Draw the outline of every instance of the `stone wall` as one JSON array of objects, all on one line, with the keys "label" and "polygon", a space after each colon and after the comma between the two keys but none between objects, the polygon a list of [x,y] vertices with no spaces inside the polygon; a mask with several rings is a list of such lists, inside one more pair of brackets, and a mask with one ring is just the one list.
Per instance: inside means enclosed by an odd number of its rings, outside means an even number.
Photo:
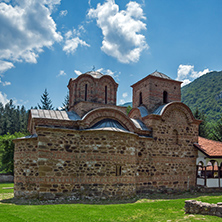
[{"label": "stone wall", "polygon": [[13,175],[7,174],[3,174],[5,173],[1,174],[0,175],[0,183],[13,183],[14,182],[14,178]]},{"label": "stone wall", "polygon": [[[135,180],[136,162],[136,136],[129,133],[94,131],[80,131],[60,129],[54,129],[43,127],[37,127],[38,140],[38,152],[30,154],[27,147],[33,148],[29,141],[26,145],[23,140],[16,142],[15,162],[16,166],[15,179],[16,183],[15,196],[20,197],[26,195],[27,198],[34,197],[34,190],[37,190],[39,199],[53,199],[62,196],[74,196],[80,198],[128,198],[134,196],[136,192]],[[119,175],[116,174],[119,168],[121,168]],[[33,184],[35,189],[31,189]],[[22,146],[26,148],[22,149]]]},{"label": "stone wall", "polygon": [[158,116],[158,118],[155,116],[144,119],[144,122],[153,129],[153,138],[154,140],[152,144],[145,140],[139,142],[140,155],[138,156],[139,162],[138,161],[139,169],[137,183],[138,191],[143,192],[159,190],[161,191],[176,190],[185,190],[192,189],[196,184],[196,164],[197,150],[193,145],[198,139],[198,124],[189,122],[189,112],[182,109],[180,109],[175,105],[165,114],[169,116]]},{"label": "stone wall", "polygon": [[200,201],[192,200],[189,200],[185,201],[185,213],[194,214],[210,215],[215,216],[222,217],[222,204],[221,202],[216,204],[212,204],[206,203]]},{"label": "stone wall", "polygon": [[[83,130],[59,129],[47,127],[35,127],[38,137],[34,139],[18,140],[15,143],[15,197],[25,197],[29,198],[36,197],[42,199],[53,199],[58,197],[71,196],[78,198],[115,198],[119,199],[132,197],[137,193],[176,190],[186,190],[195,185],[195,160],[196,150],[191,146],[182,143],[174,145],[169,139],[168,128],[164,129],[160,121],[158,129],[158,134],[155,134],[156,138],[141,137],[132,133],[128,133],[99,130]],[[192,144],[192,139],[190,139],[188,143]]]},{"label": "stone wall", "polygon": [[38,193],[39,189],[38,184],[34,178],[38,178],[39,174],[38,169],[38,157],[37,138],[32,138],[30,139],[20,139],[14,140],[15,145],[14,158],[14,191],[15,197],[26,197],[34,198],[38,197]]}]

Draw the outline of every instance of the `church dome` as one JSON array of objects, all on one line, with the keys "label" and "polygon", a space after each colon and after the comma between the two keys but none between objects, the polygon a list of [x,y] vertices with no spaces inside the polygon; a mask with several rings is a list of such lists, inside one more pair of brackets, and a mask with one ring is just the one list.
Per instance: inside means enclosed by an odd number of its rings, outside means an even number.
[{"label": "church dome", "polygon": [[90,75],[94,78],[97,78],[98,79],[102,77],[103,75],[103,74],[97,71],[90,71],[83,74],[87,74]]}]

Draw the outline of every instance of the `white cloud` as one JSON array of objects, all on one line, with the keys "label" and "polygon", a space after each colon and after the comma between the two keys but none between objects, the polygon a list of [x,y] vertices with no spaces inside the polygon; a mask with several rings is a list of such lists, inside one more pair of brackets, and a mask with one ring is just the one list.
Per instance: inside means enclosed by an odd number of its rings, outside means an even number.
[{"label": "white cloud", "polygon": [[[43,50],[44,47],[51,47],[54,43],[62,40],[62,36],[56,29],[56,24],[51,16],[52,11],[56,5],[60,4],[60,0],[24,0],[20,1],[14,1],[13,5],[0,2],[0,22],[1,26],[0,45],[0,59],[9,61],[14,62],[23,62],[36,63],[39,55]],[[8,67],[13,67],[13,63]]]},{"label": "white cloud", "polygon": [[122,97],[125,98],[128,96],[128,93],[126,92],[122,94]]},{"label": "white cloud", "polygon": [[203,70],[204,71],[199,71],[199,72],[194,70],[194,65],[186,65],[180,64],[177,71],[177,77],[176,79],[180,81],[184,81],[183,82],[181,86],[184,86],[188,84],[194,80],[195,79],[211,71],[208,68]]},{"label": "white cloud", "polygon": [[183,83],[181,84],[181,88],[182,87],[190,83],[191,81],[189,79],[185,79],[181,81],[183,81]]},{"label": "white cloud", "polygon": [[100,72],[105,75],[109,75],[113,77],[114,77],[115,72],[114,72],[109,69],[105,70],[107,69],[101,68],[96,70],[99,72]]},{"label": "white cloud", "polygon": [[74,70],[75,74],[78,75],[78,76],[82,74],[82,72],[77,70]]},{"label": "white cloud", "polygon": [[118,103],[123,104],[127,102],[123,99],[120,99],[120,102]]},{"label": "white cloud", "polygon": [[62,17],[65,17],[68,13],[68,11],[67,10],[64,10],[60,11],[59,15]]},{"label": "white cloud", "polygon": [[204,71],[198,71],[200,72],[193,71],[191,77],[196,78],[197,78],[211,71],[207,68],[207,69],[202,70]]},{"label": "white cloud", "polygon": [[4,85],[2,86],[6,86],[11,85],[11,82],[6,81],[1,83]]},{"label": "white cloud", "polygon": [[4,92],[3,94],[0,90],[0,102],[4,105],[9,102],[9,99],[8,101],[7,96]]},{"label": "white cloud", "polygon": [[65,76],[66,74],[64,70],[60,70],[59,75],[58,73],[57,77],[61,76]]},{"label": "white cloud", "polygon": [[140,3],[130,1],[126,6],[126,10],[119,11],[119,7],[114,0],[108,0],[103,4],[98,4],[96,9],[90,9],[88,13],[89,18],[96,18],[98,27],[102,29],[103,38],[101,50],[106,53],[106,54],[115,58],[119,61],[123,63],[137,62],[139,60],[141,52],[145,49],[149,49],[145,39],[145,35],[139,34],[142,30],[146,30],[146,24],[141,21],[141,19],[146,19],[144,15]]},{"label": "white cloud", "polygon": [[67,54],[71,53],[74,53],[78,47],[79,45],[84,46],[90,47],[90,45],[89,45],[84,41],[79,38],[80,37],[74,37],[76,38],[68,39],[65,41],[65,46],[63,48],[63,52],[64,50]]},{"label": "white cloud", "polygon": [[101,68],[96,70],[99,72],[100,72],[105,75],[110,75],[111,77],[117,79],[115,80],[120,80],[118,78],[121,73],[121,72],[112,71],[109,69],[108,69]]},{"label": "white cloud", "polygon": [[4,86],[12,85],[10,84],[12,83],[7,81],[3,82],[2,81],[0,77],[0,79],[0,83]]},{"label": "white cloud", "polygon": [[9,69],[14,68],[14,67],[13,63],[5,61],[1,61],[0,59],[0,76],[1,74],[2,73],[8,70]]},{"label": "white cloud", "polygon": [[74,29],[72,30],[74,31],[69,30],[65,35],[66,41],[65,39],[65,44],[63,48],[63,52],[64,51],[68,54],[72,53],[73,54],[75,52],[79,45],[81,46],[85,46],[90,47],[90,45],[86,43],[86,42],[79,38],[81,34],[81,32],[84,32],[85,30],[83,26],[80,26],[78,30]]}]

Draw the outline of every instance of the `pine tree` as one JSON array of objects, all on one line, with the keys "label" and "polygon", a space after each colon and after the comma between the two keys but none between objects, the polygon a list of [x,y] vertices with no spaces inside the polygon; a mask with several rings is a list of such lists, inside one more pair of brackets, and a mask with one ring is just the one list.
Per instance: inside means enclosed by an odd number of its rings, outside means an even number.
[{"label": "pine tree", "polygon": [[67,111],[69,110],[69,94],[68,92],[64,99],[64,102],[62,104],[62,110]]},{"label": "pine tree", "polygon": [[42,105],[40,106],[38,103],[38,108],[41,109],[49,110],[53,110],[54,108],[52,104],[52,102],[49,96],[49,92],[48,94],[47,89],[45,89],[45,90],[42,96],[41,95],[41,100],[40,100]]}]

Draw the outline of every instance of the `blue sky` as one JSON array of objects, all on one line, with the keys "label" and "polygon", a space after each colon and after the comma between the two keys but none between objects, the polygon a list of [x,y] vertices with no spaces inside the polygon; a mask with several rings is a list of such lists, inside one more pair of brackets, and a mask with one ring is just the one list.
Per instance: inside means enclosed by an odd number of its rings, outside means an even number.
[{"label": "blue sky", "polygon": [[94,69],[106,74],[112,75],[119,84],[117,101],[118,105],[132,100],[131,85],[156,70],[166,74],[171,78],[183,81],[183,85],[187,84],[202,75],[213,70],[218,71],[222,70],[222,0],[180,0],[138,0],[134,1],[122,0],[108,0],[102,1],[92,0],[0,0],[0,102],[5,104],[9,99],[13,99],[16,105],[24,105],[27,109],[40,103],[40,98],[46,87],[55,108],[61,106],[68,91],[67,85],[70,78],[75,78],[80,74]]}]

